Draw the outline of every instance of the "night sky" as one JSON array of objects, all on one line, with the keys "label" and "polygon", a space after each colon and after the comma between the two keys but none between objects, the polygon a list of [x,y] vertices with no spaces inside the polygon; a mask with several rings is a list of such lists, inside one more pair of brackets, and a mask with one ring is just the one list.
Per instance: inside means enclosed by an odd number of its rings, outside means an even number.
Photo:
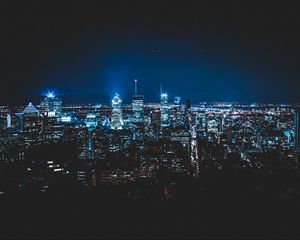
[{"label": "night sky", "polygon": [[0,71],[1,86],[0,104],[26,104],[29,100],[38,103],[40,96],[48,90],[53,90],[64,96],[64,101],[77,103],[84,102],[109,102],[115,92],[119,93],[125,102],[129,102],[134,89],[134,78],[139,79],[139,93],[144,94],[146,102],[159,102],[160,84],[172,98],[179,94],[183,99],[190,98],[194,104],[199,101],[236,101],[259,102],[300,102],[300,9],[295,1],[276,3],[269,1],[210,1],[204,2],[183,0],[178,2],[170,1],[79,1],[75,3],[59,1],[22,1],[18,2],[8,1],[0,1],[0,50],[1,54]]}]

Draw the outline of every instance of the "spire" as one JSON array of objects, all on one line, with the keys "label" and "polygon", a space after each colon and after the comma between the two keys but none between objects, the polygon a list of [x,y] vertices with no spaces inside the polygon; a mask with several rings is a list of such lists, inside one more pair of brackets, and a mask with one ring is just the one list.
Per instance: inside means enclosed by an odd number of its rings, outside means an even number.
[{"label": "spire", "polygon": [[134,82],[135,80],[135,95],[137,95],[137,81],[139,80],[135,79]]}]

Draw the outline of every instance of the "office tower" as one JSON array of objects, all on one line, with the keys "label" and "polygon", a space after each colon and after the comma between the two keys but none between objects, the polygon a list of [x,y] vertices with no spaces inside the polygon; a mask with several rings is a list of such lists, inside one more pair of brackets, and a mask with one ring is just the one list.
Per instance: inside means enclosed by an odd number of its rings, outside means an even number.
[{"label": "office tower", "polygon": [[98,126],[98,122],[96,116],[96,114],[94,113],[88,113],[86,116],[85,122],[86,126],[90,129],[96,128]]},{"label": "office tower", "polygon": [[181,125],[182,125],[182,116],[181,101],[181,97],[177,96],[174,99],[174,103],[170,110],[170,116],[171,126],[173,127],[177,127]]},{"label": "office tower", "polygon": [[186,113],[190,111],[191,109],[191,101],[192,100],[188,99],[186,101],[185,109]]},{"label": "office tower", "polygon": [[21,112],[19,113],[15,113],[15,129],[16,133],[21,134],[23,131],[23,113]]},{"label": "office tower", "polygon": [[22,113],[23,131],[24,139],[26,147],[30,147],[31,146],[40,144],[42,140],[42,120],[39,114],[39,111],[33,106],[31,102],[27,106]]},{"label": "office tower", "polygon": [[197,131],[203,131],[201,132],[206,133],[206,115],[205,111],[201,110],[203,111],[197,111],[196,116],[196,127]]},{"label": "office tower", "polygon": [[64,122],[60,120],[59,122],[57,116],[48,116],[47,113],[47,111],[43,117],[43,133],[45,142],[49,142],[53,143],[54,142],[58,142],[59,139],[61,139],[64,133]]},{"label": "office tower", "polygon": [[190,128],[191,124],[191,100],[187,99],[186,101],[185,108],[185,117],[184,121],[186,123],[184,124],[186,128]]},{"label": "office tower", "polygon": [[112,100],[112,111],[111,115],[110,128],[116,130],[124,129],[123,128],[123,124],[124,125],[123,121],[122,110],[122,102],[118,94],[116,94]]},{"label": "office tower", "polygon": [[174,99],[174,105],[178,106],[181,105],[181,97],[179,96],[175,96]]},{"label": "office tower", "polygon": [[60,116],[62,111],[62,99],[56,96],[52,93],[48,93],[46,97],[42,99],[41,104],[41,106],[43,113],[47,113],[47,115],[51,117],[52,116]]},{"label": "office tower", "polygon": [[132,102],[133,116],[133,121],[136,122],[143,122],[144,116],[144,96],[142,95],[134,95],[133,98]]},{"label": "office tower", "polygon": [[133,122],[143,122],[144,118],[144,96],[142,95],[137,95],[137,79],[135,79],[135,94],[133,96],[132,102],[133,118]]},{"label": "office tower", "polygon": [[7,114],[7,123],[6,127],[9,128],[11,128],[11,115],[9,114]]},{"label": "office tower", "polygon": [[161,126],[162,128],[171,126],[170,125],[170,110],[168,102],[168,95],[166,93],[162,93],[161,96],[161,104],[160,108],[161,120]]},{"label": "office tower", "polygon": [[147,133],[147,137],[149,137],[151,139],[157,140],[160,130],[160,110],[157,108],[150,112],[149,119],[150,117],[150,125]]},{"label": "office tower", "polygon": [[0,106],[0,135],[4,134],[5,133],[7,128],[8,128],[8,124],[7,119],[8,121],[8,116],[10,113],[10,111],[8,107],[4,106]]}]

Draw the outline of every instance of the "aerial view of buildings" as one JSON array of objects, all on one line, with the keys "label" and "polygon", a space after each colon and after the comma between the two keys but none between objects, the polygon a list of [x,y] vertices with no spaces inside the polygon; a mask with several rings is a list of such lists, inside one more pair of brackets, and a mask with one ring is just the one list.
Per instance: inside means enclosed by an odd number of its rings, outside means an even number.
[{"label": "aerial view of buildings", "polygon": [[242,1],[134,1],[101,0],[84,2],[68,1],[24,1],[20,2],[4,1],[0,3],[0,178],[0,238],[19,239],[73,239],[124,238],[128,239],[217,238],[299,238],[300,190],[300,61],[300,23],[299,6],[290,2],[275,3]]}]

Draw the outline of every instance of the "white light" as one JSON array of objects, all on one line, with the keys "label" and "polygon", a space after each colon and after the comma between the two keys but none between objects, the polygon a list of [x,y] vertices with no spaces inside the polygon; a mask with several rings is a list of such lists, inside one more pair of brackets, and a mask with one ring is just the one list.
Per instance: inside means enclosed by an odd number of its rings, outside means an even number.
[{"label": "white light", "polygon": [[49,112],[48,113],[48,117],[54,117],[55,116],[55,112],[53,111]]},{"label": "white light", "polygon": [[61,118],[61,121],[64,122],[71,122],[71,117],[69,116],[65,116]]},{"label": "white light", "polygon": [[47,97],[50,98],[54,98],[55,96],[53,92],[48,92]]},{"label": "white light", "polygon": [[61,168],[57,168],[59,169],[54,169],[54,172],[60,171],[64,170]]}]

